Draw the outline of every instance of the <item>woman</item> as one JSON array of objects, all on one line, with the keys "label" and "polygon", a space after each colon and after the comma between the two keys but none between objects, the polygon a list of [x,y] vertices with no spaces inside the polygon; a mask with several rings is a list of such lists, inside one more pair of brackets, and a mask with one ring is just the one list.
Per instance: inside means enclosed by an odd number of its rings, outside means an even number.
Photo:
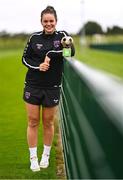
[{"label": "woman", "polygon": [[[28,117],[27,138],[30,155],[30,162],[31,164],[30,169],[33,171],[38,171],[42,168],[47,168],[49,165],[49,160],[50,152],[54,134],[54,115],[56,114],[57,108],[59,102],[60,94],[61,79],[63,67],[63,63],[62,48],[61,40],[63,37],[69,35],[64,31],[56,31],[57,15],[55,9],[51,6],[47,6],[41,13],[41,23],[43,27],[43,31],[37,32],[31,35],[24,50],[22,61],[24,65],[28,67],[28,71],[26,75],[25,85],[23,98],[26,103],[27,117]],[[40,108],[42,106],[42,111],[43,131],[43,139],[44,147],[42,157],[40,163],[38,164],[37,152],[38,130],[40,119]],[[73,56],[75,52],[73,44],[71,47],[71,52],[72,50],[71,56]]]}]

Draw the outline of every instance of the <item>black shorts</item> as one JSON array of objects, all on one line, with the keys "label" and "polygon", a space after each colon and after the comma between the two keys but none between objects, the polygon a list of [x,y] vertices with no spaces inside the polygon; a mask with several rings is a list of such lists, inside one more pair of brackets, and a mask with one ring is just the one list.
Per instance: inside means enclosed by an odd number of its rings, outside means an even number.
[{"label": "black shorts", "polygon": [[42,105],[44,107],[51,107],[55,106],[59,104],[60,94],[60,89],[59,87],[49,88],[34,88],[27,86],[25,86],[24,91],[23,98],[25,102],[36,105]]}]

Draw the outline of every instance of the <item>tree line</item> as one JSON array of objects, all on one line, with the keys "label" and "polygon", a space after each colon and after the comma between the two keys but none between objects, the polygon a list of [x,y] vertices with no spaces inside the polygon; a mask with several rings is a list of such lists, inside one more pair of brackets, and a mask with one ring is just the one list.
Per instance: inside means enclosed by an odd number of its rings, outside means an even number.
[{"label": "tree line", "polygon": [[84,34],[83,33],[87,35],[102,34],[112,35],[119,34],[123,34],[123,28],[122,28],[118,26],[114,26],[110,28],[109,26],[105,32],[104,32],[100,24],[96,22],[92,21],[88,21],[88,22],[83,25],[85,26],[82,26],[82,27],[77,34],[80,35]]}]

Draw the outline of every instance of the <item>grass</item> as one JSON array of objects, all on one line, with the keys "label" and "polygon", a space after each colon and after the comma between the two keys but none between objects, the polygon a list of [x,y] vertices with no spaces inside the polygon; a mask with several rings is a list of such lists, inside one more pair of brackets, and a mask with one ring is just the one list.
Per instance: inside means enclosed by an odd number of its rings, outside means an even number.
[{"label": "grass", "polygon": [[[0,89],[1,99],[0,108],[0,140],[0,179],[57,179],[56,168],[56,154],[55,150],[56,138],[54,141],[53,147],[51,153],[51,160],[50,158],[51,165],[45,170],[36,173],[32,173],[29,168],[29,157],[27,144],[26,139],[26,127],[27,125],[25,108],[24,103],[22,99],[23,89],[23,84],[25,76],[26,68],[21,64],[21,60],[22,50],[18,49],[19,50],[14,50],[0,51],[0,64],[1,68],[0,75],[0,85],[1,83]],[[38,155],[41,155],[42,149],[42,129],[40,126],[40,131],[39,136],[40,142],[38,148]]]},{"label": "grass", "polygon": [[123,53],[119,53],[107,51],[99,50],[90,49],[87,47],[81,47],[79,43],[79,39],[75,39],[76,53],[76,54],[75,58],[78,59],[84,63],[89,65],[95,68],[100,69],[109,73],[113,74],[122,78],[123,78]]}]

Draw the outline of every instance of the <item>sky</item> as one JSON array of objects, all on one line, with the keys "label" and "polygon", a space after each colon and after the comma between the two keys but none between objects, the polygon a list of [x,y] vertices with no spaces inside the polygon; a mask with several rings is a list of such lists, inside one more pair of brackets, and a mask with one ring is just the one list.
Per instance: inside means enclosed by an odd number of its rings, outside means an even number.
[{"label": "sky", "polygon": [[14,33],[23,32],[27,32],[31,33],[33,32],[42,30],[42,27],[40,23],[40,14],[43,9],[48,5],[52,5],[56,9],[58,17],[57,30],[65,30],[70,33],[77,33],[83,25],[85,23],[88,21],[95,21],[101,25],[104,31],[108,27],[113,27],[111,26],[117,25],[121,27],[123,27],[123,0],[0,0],[0,31],[7,30],[5,31]]}]

